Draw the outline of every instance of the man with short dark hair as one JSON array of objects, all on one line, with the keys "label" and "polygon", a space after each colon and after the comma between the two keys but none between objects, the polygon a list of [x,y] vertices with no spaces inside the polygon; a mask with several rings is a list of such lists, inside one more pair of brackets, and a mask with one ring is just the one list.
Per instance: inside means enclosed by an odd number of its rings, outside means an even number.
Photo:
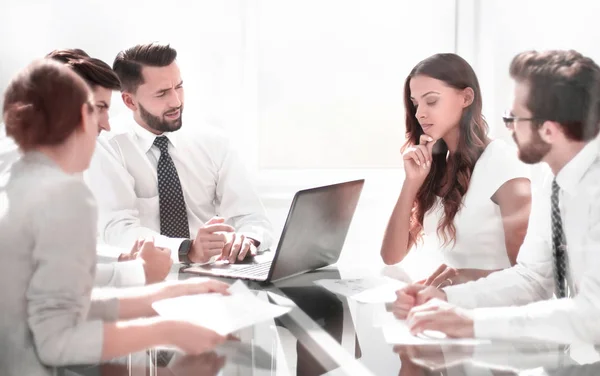
[{"label": "man with short dark hair", "polygon": [[271,225],[241,161],[227,137],[202,125],[192,124],[182,130],[184,106],[184,89],[182,77],[176,60],[177,52],[168,45],[152,43],[132,47],[119,53],[112,65],[122,84],[122,100],[133,113],[133,121],[129,121],[122,132],[114,132],[106,137],[105,146],[109,153],[97,153],[92,163],[87,179],[99,202],[99,229],[101,237],[106,243],[122,247],[140,237],[154,236],[157,243],[171,249],[173,260],[185,263],[203,263],[218,257],[233,263],[257,252],[258,247],[265,249],[271,245]]},{"label": "man with short dark hair", "polygon": [[[81,49],[60,49],[53,51],[46,55],[46,58],[50,58],[68,66],[83,79],[90,87],[94,95],[94,104],[97,108],[99,117],[98,132],[106,131],[110,131],[110,124],[108,118],[108,112],[111,102],[112,92],[121,89],[121,84],[118,77],[109,65],[99,59],[90,57],[86,52]],[[6,137],[4,126],[0,130],[0,171],[4,170],[11,164],[18,159],[20,154],[16,145],[10,138]]]},{"label": "man with short dark hair", "polygon": [[80,49],[59,49],[51,52],[46,57],[62,63],[68,66],[76,72],[89,85],[93,92],[94,96],[94,103],[97,109],[99,116],[99,134],[103,131],[110,131],[110,126],[108,118],[108,112],[110,105],[113,91],[121,90],[121,84],[118,77],[108,64],[99,59],[90,57],[86,52]]},{"label": "man with short dark hair", "polygon": [[[451,286],[441,290],[431,287],[412,285],[398,291],[393,311],[398,318],[406,318],[413,334],[428,330],[438,330],[455,337],[476,337],[506,339],[533,339],[564,343],[600,343],[600,326],[596,323],[600,313],[600,160],[597,137],[600,127],[600,67],[590,59],[574,51],[529,52],[518,54],[511,63],[510,74],[515,84],[512,108],[504,120],[518,146],[520,159],[529,164],[544,162],[552,169],[540,191],[534,195],[528,232],[514,267],[494,273],[484,279],[462,285]],[[549,300],[554,292],[557,299]]]}]

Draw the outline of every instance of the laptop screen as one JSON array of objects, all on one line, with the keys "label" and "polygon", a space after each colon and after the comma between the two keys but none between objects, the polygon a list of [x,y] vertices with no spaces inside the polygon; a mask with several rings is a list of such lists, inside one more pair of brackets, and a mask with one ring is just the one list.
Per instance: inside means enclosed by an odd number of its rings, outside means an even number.
[{"label": "laptop screen", "polygon": [[365,180],[357,180],[349,182],[337,184],[300,191],[294,197],[281,237],[274,260],[274,266],[269,280],[273,281],[309,271],[335,263],[340,256]]}]

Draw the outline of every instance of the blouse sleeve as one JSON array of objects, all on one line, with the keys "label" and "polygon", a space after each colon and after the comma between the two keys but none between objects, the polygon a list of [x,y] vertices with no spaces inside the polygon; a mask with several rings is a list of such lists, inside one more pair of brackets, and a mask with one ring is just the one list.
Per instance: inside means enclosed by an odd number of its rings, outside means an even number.
[{"label": "blouse sleeve", "polygon": [[531,167],[520,160],[516,148],[511,146],[500,140],[497,140],[488,146],[492,148],[488,156],[489,160],[484,166],[487,184],[486,185],[490,197],[494,195],[503,184],[511,180],[518,178],[525,178],[530,180],[531,171]]},{"label": "blouse sleeve", "polygon": [[90,307],[90,296],[93,284],[96,259],[95,245],[96,235],[96,207],[91,193],[83,183],[76,179],[70,179],[55,184],[43,192],[45,196],[37,208],[32,223],[32,230],[35,244],[33,254],[34,270],[27,291],[28,321],[38,356],[43,363],[49,366],[58,366],[97,363],[101,358],[103,339],[103,324],[102,320],[88,321],[87,318]]}]

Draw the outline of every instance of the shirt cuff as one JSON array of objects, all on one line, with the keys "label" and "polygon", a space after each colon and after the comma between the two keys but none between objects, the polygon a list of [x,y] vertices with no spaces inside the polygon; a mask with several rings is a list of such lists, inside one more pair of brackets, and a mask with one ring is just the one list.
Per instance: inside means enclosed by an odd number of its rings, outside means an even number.
[{"label": "shirt cuff", "polygon": [[119,299],[100,292],[102,290],[94,290],[91,301],[90,308],[88,315],[88,321],[96,320],[100,320],[106,322],[113,322],[119,320]]},{"label": "shirt cuff", "polygon": [[469,286],[470,282],[465,284],[460,284],[455,286],[451,286],[441,289],[446,293],[447,301],[452,304],[464,308],[473,308],[477,307],[474,290]]},{"label": "shirt cuff", "polygon": [[143,264],[140,260],[134,260],[130,261],[119,262],[115,263],[115,270],[117,277],[117,282],[116,286],[121,287],[126,287],[143,286],[146,282],[145,277],[145,273],[144,269]]},{"label": "shirt cuff", "polygon": [[129,253],[131,249],[126,249],[118,247],[111,246],[103,243],[97,243],[97,254],[99,262],[109,262],[118,261],[118,257],[123,253]]},{"label": "shirt cuff", "polygon": [[511,325],[513,316],[510,312],[510,307],[502,308],[478,308],[473,310],[474,332],[474,336],[477,338],[504,339],[519,338],[521,337],[520,332]]},{"label": "shirt cuff", "polygon": [[[67,366],[71,364],[98,364],[101,360],[104,337],[104,321],[100,320],[95,320],[91,321],[85,321],[77,325],[73,330],[68,338],[69,342],[69,346],[64,348],[61,354],[57,354],[53,362]],[[53,344],[49,343],[44,346],[52,346]]]}]

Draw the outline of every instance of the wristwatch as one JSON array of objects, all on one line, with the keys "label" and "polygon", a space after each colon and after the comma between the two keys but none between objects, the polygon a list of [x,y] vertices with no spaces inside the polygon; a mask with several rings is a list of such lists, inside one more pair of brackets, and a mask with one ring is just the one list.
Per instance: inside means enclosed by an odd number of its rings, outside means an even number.
[{"label": "wristwatch", "polygon": [[183,240],[179,248],[178,252],[179,262],[182,263],[187,264],[191,264],[192,262],[189,257],[189,253],[191,250],[193,243],[194,242],[190,239],[185,239],[187,240]]}]

